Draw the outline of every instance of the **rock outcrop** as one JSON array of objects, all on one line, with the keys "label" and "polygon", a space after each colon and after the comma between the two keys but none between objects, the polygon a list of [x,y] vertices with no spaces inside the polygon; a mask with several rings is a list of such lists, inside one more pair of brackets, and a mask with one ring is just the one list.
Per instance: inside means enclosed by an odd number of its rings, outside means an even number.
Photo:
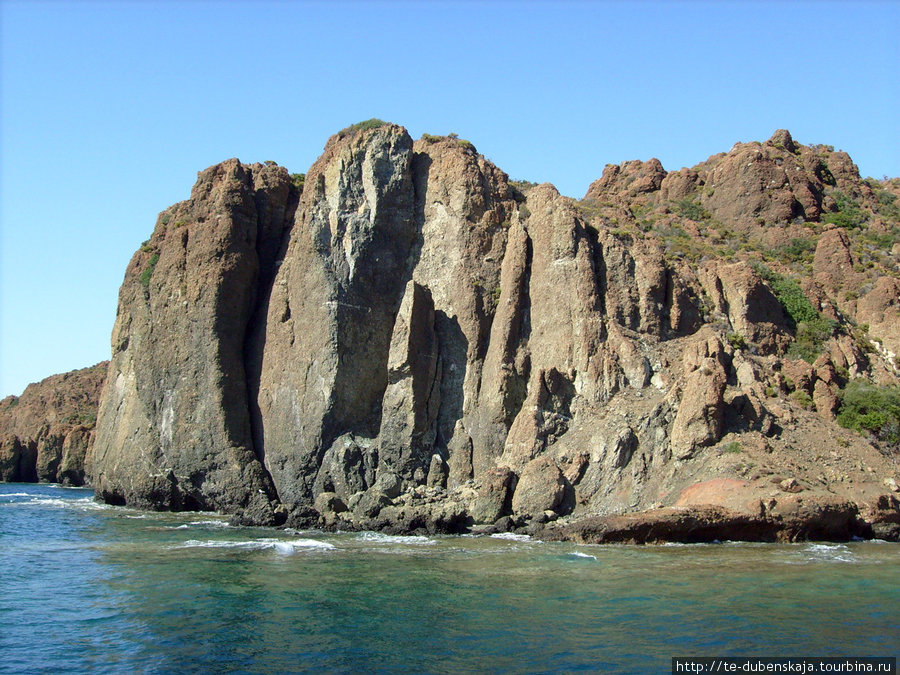
[{"label": "rock outcrop", "polygon": [[274,487],[253,444],[247,367],[256,361],[253,323],[260,300],[267,295],[284,232],[291,223],[296,198],[290,177],[282,167],[258,165],[246,166],[232,159],[200,173],[190,199],[162,212],[152,236],[131,259],[119,296],[107,384],[98,413],[93,482],[99,496],[106,501],[150,508],[245,510],[263,522],[274,522],[277,502]]},{"label": "rock outcrop", "polygon": [[20,397],[10,396],[0,401],[0,480],[14,482],[54,482],[75,486],[85,485],[90,473],[97,409],[106,373],[108,362],[102,362],[92,367],[52,376],[28,386]]},{"label": "rock outcrop", "polygon": [[431,532],[514,530],[599,541],[725,538],[788,539],[894,533],[897,474],[890,448],[836,426],[842,386],[855,377],[896,384],[898,249],[875,251],[900,229],[890,185],[861,180],[848,156],[822,146],[802,146],[781,130],[767,142],[740,144],[696,167],[668,174],[657,160],[609,166],[581,202],[563,196],[551,185],[517,183],[456,136],[411,138],[401,126],[371,121],[336,134],[299,185],[282,167],[228,161],[201,172],[190,199],[162,213],[153,234],[129,264],[120,295],[108,380],[99,409],[91,475],[101,499],[143,507],[233,512],[238,522]]}]

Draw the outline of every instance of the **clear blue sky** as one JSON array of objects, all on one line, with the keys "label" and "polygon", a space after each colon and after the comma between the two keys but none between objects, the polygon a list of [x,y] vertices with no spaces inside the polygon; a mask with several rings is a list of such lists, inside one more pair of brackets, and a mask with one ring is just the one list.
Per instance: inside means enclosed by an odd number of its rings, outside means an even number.
[{"label": "clear blue sky", "polygon": [[900,5],[896,2],[393,2],[53,2],[1,0],[0,105],[0,396],[20,393],[28,382],[108,358],[118,287],[131,254],[151,233],[158,211],[188,196],[198,170],[233,156],[246,162],[275,160],[294,172],[306,172],[331,134],[352,123],[375,116],[407,126],[412,136],[456,132],[516,179],[553,182],[564,194],[580,198],[607,163],[655,156],[670,170],[693,165],[739,141],[766,140],[776,128],[788,128],[799,142],[831,144],[850,153],[864,176],[900,176],[900,39]]}]

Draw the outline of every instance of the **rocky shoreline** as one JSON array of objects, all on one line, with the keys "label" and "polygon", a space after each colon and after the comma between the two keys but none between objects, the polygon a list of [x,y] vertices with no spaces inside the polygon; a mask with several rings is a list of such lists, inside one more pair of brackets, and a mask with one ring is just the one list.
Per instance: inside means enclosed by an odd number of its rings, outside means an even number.
[{"label": "rocky shoreline", "polygon": [[245,164],[234,158],[200,171],[189,199],[165,209],[129,264],[121,286],[110,363],[60,376],[0,403],[0,480],[62,480],[92,486],[102,501],[145,509],[218,511],[240,524],[414,532],[511,532],[589,542],[627,542],[897,538],[900,521],[900,179],[863,179],[849,156],[828,146],[799,144],[783,129],[764,142],[740,143],[692,168],[668,172],[654,159],[607,166],[581,201],[564,197],[552,185],[515,181],[455,134],[414,139],[399,125],[370,119],[333,135],[307,174],[292,174],[273,162]]},{"label": "rocky shoreline", "polygon": [[[462,502],[466,492],[447,495],[441,488],[423,488],[392,499],[385,494],[359,494],[347,505],[334,493],[321,493],[313,507],[285,515],[284,527],[323,529],[327,531],[378,531],[388,534],[493,534],[509,532],[548,541],[568,541],[587,544],[625,544],[704,543],[720,541],[776,542],[817,541],[848,541],[856,539],[875,539],[900,542],[900,503],[896,497],[882,496],[871,507],[862,509],[852,501],[825,494],[804,496],[790,494],[780,499],[758,504],[759,510],[755,513],[715,505],[673,506],[623,514],[581,517],[562,517],[550,508],[530,517],[504,514],[492,522],[477,522],[471,513],[487,507],[476,495],[470,512]],[[239,517],[232,520],[233,524],[251,524]]]}]

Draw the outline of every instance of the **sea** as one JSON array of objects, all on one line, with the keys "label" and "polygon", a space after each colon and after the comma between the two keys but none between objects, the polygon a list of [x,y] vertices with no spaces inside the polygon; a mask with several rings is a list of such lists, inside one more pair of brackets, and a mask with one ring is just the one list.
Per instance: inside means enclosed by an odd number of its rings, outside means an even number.
[{"label": "sea", "polygon": [[483,536],[390,536],[373,532],[333,533],[229,526],[225,515],[145,512],[98,503],[90,490],[40,484],[0,484],[0,673],[669,673],[675,656],[900,656],[900,544],[882,542],[759,544],[724,542],[704,545],[598,546],[540,542],[523,535]]}]

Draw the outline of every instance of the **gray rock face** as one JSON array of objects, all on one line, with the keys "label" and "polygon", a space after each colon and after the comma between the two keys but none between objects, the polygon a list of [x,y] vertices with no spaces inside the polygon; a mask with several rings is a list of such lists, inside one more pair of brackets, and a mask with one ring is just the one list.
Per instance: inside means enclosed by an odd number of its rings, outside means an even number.
[{"label": "gray rock face", "polygon": [[416,471],[430,466],[432,450],[436,436],[436,420],[440,402],[440,382],[441,368],[433,302],[429,291],[413,281],[408,281],[394,326],[388,358],[388,383],[384,393],[382,408],[382,421],[379,437],[379,461],[384,470],[399,474],[408,480],[412,480]]},{"label": "gray rock face", "polygon": [[282,501],[293,503],[312,501],[314,482],[325,452],[338,436],[349,431],[372,438],[377,435],[382,416],[381,401],[389,381],[388,360],[394,326],[409,275],[410,256],[418,233],[411,168],[413,143],[403,128],[387,125],[372,131],[330,140],[322,157],[310,169],[282,264],[275,279],[268,304],[260,380],[257,395],[261,420],[256,441]]},{"label": "gray rock face", "polygon": [[507,466],[490,469],[486,474],[481,487],[469,510],[474,522],[480,524],[491,524],[511,511],[510,500],[518,478]]},{"label": "gray rock face", "polygon": [[716,336],[711,336],[708,340],[697,343],[695,350],[686,352],[684,358],[687,375],[681,402],[672,426],[671,435],[671,443],[677,459],[688,459],[696,448],[713,444],[721,438],[724,408],[723,401],[726,384],[725,359],[723,346]]}]

